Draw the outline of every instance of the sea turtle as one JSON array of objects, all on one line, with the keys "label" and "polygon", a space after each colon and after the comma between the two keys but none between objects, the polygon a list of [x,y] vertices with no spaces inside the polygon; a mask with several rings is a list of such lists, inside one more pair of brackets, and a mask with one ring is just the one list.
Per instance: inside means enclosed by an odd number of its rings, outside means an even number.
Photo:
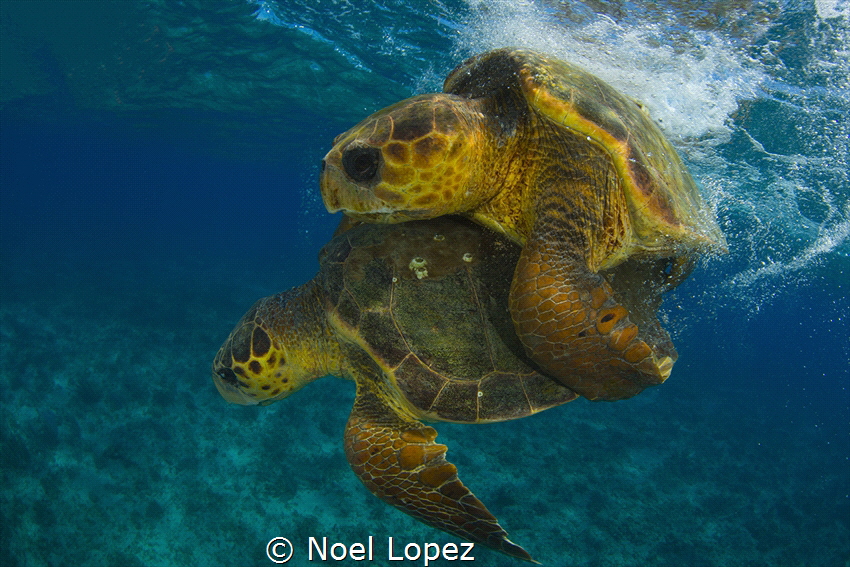
[{"label": "sea turtle", "polygon": [[352,468],[364,484],[381,499],[429,525],[519,558],[532,560],[525,550],[508,540],[506,532],[486,508],[458,478],[456,467],[445,459],[446,446],[435,443],[437,432],[419,420],[482,423],[521,418],[577,398],[575,392],[537,371],[524,354],[507,311],[508,284],[520,250],[514,243],[461,217],[449,217],[394,225],[362,224],[338,235],[321,251],[319,273],[307,284],[258,301],[236,326],[213,360],[213,379],[220,393],[229,401],[241,404],[265,404],[284,398],[316,378],[331,374],[356,381],[356,398],[344,435],[345,452]]},{"label": "sea turtle", "polygon": [[653,319],[647,329],[634,324],[638,318],[617,299],[618,292],[637,293],[635,289],[621,289],[600,273],[630,259],[646,260],[648,273],[663,272],[668,289],[687,277],[697,253],[725,251],[724,237],[677,153],[641,105],[575,65],[530,50],[505,48],[472,57],[447,75],[443,93],[415,96],[379,111],[336,138],[322,165],[321,190],[328,211],[343,211],[357,220],[392,223],[453,213],[464,214],[524,245],[513,276],[509,304],[515,328],[530,357],[547,373],[589,399],[615,400],[632,396],[648,386],[665,381],[677,356],[666,334]]}]

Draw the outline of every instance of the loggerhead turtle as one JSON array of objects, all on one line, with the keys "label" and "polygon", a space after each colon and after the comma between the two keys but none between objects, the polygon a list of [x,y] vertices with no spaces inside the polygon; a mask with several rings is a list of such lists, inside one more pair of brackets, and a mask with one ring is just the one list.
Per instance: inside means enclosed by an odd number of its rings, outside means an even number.
[{"label": "loggerhead turtle", "polygon": [[288,396],[316,378],[331,374],[356,381],[356,397],[343,439],[349,463],[364,485],[384,501],[434,527],[522,559],[532,560],[526,550],[511,542],[497,520],[459,479],[456,467],[445,459],[446,446],[435,443],[437,432],[419,420],[482,423],[521,418],[577,398],[575,392],[537,371],[524,355],[506,308],[510,277],[520,250],[514,243],[463,218],[450,216],[432,220],[393,225],[362,224],[336,236],[321,252],[319,273],[307,284],[258,301],[238,323],[213,360],[213,381],[224,398],[237,404],[267,404]]},{"label": "loggerhead turtle", "polygon": [[[725,251],[724,237],[677,153],[641,105],[580,68],[530,50],[507,48],[481,54],[464,62],[447,76],[443,93],[416,96],[379,111],[336,138],[322,165],[321,190],[328,211],[341,211],[357,220],[392,223],[458,212],[505,234],[524,246],[513,275],[509,304],[514,326],[529,356],[547,373],[589,399],[615,400],[632,396],[649,386],[665,381],[677,356],[667,335],[653,318],[647,327],[636,325],[638,318],[616,296],[640,290],[620,287],[600,273],[630,259],[642,259],[652,280],[662,273],[669,289],[687,277],[697,253]],[[633,277],[628,285],[642,287]]]}]

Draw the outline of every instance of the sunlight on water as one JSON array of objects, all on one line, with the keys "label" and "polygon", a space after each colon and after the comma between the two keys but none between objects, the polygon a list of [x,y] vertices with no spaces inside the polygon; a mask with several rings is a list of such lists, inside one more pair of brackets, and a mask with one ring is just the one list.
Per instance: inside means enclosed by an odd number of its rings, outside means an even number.
[{"label": "sunlight on water", "polygon": [[[459,36],[456,49],[459,58],[505,45],[525,46],[547,52],[584,67],[622,91],[646,103],[652,115],[684,155],[729,239],[730,255],[704,262],[714,281],[703,300],[715,303],[719,294],[754,310],[783,290],[791,291],[808,280],[820,261],[832,254],[846,254],[850,237],[850,187],[848,183],[848,124],[846,19],[835,20],[808,38],[819,57],[794,70],[787,50],[791,40],[771,39],[771,20],[786,16],[778,12],[757,21],[743,39],[723,29],[675,31],[674,18],[643,21],[626,18],[624,24],[604,14],[569,19],[556,9],[541,2],[506,0],[483,2],[467,1],[473,16]],[[850,2],[818,2],[819,18],[841,17]],[[794,28],[782,22],[775,29]]]},{"label": "sunlight on water", "polygon": [[818,17],[823,19],[841,17],[850,18],[850,1],[846,0],[815,0],[815,5]]},{"label": "sunlight on water", "polygon": [[582,25],[568,26],[535,3],[502,0],[487,3],[484,10],[479,2],[472,2],[474,18],[458,40],[458,51],[463,56],[503,46],[523,46],[546,52],[581,66],[627,94],[647,104],[653,116],[673,139],[715,138],[723,140],[728,134],[727,118],[736,109],[739,99],[754,97],[764,76],[759,69],[749,65],[725,38],[705,32],[696,32],[693,45],[658,44],[657,38],[669,33],[661,24],[646,23],[638,27],[622,25],[605,16],[597,17]]},{"label": "sunlight on water", "polygon": [[[256,19],[290,30],[343,56],[349,70],[328,80],[330,85],[360,85],[342,102],[332,102],[335,116],[350,111],[352,123],[381,107],[411,94],[438,91],[447,72],[467,57],[502,46],[523,46],[543,51],[579,65],[647,105],[652,116],[680,150],[727,235],[730,254],[702,262],[710,276],[699,281],[712,287],[704,293],[754,305],[813,281],[821,261],[850,254],[850,163],[850,128],[846,116],[850,114],[847,0],[821,0],[815,3],[723,2],[660,1],[645,5],[617,2],[560,3],[548,0],[466,0],[452,4],[437,1],[424,6],[387,1],[366,4],[360,12],[348,1],[322,0],[322,17],[314,10],[272,0],[246,0],[257,7]],[[305,228],[323,211],[308,179],[302,204]],[[363,43],[364,36],[381,37],[376,43]]]}]

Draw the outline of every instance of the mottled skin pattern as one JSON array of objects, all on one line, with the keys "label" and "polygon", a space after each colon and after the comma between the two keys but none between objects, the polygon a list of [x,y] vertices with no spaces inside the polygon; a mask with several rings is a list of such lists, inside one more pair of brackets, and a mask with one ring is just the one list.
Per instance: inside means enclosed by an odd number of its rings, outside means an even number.
[{"label": "mottled skin pattern", "polygon": [[587,398],[613,400],[629,397],[668,378],[676,355],[665,332],[656,333],[657,322],[646,321],[652,331],[637,326],[629,310],[617,298],[618,292],[603,274],[630,259],[644,259],[666,273],[668,289],[686,277],[697,253],[725,250],[724,238],[676,152],[640,105],[599,80],[572,65],[527,50],[501,49],[472,58],[450,73],[442,93],[415,97],[378,112],[338,137],[323,163],[322,192],[326,207],[364,221],[392,223],[460,212],[524,245],[513,279],[509,303],[515,328],[528,354],[545,371]]},{"label": "mottled skin pattern", "polygon": [[511,274],[519,253],[517,246],[461,217],[449,217],[397,225],[347,225],[322,251],[318,276],[305,285],[257,302],[237,325],[216,356],[213,365],[213,381],[226,400],[242,404],[266,404],[285,397],[312,380],[331,373],[357,382],[356,400],[345,431],[345,451],[352,468],[367,488],[386,502],[432,526],[522,559],[532,560],[527,552],[510,541],[497,520],[459,479],[455,466],[446,460],[446,446],[435,443],[436,431],[419,420],[479,423],[521,418],[577,398],[573,391],[536,371],[516,336],[506,307]]},{"label": "mottled skin pattern", "polygon": [[359,391],[345,431],[345,451],[351,467],[367,488],[386,502],[437,528],[522,559],[531,560],[531,556],[523,549],[507,539],[507,533],[479,499],[459,480],[456,467],[445,459],[447,447],[434,441],[437,436],[436,430],[412,418],[405,418],[401,412],[393,411],[381,397],[365,388]]}]

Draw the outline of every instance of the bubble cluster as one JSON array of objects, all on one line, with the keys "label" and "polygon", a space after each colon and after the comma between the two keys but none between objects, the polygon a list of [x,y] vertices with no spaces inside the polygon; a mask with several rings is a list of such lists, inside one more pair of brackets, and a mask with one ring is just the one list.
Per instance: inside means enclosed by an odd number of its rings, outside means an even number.
[{"label": "bubble cluster", "polygon": [[760,305],[821,277],[833,277],[818,271],[823,264],[850,255],[850,127],[845,117],[850,115],[847,3],[824,0],[816,3],[816,11],[755,1],[743,7],[689,2],[657,2],[650,7],[610,2],[558,4],[541,1],[495,0],[485,2],[467,0],[469,15],[455,42],[458,59],[493,48],[514,45],[541,50],[582,66],[625,93],[641,101],[682,154],[717,215],[729,241],[730,255],[704,260],[702,268],[710,274],[709,287],[697,292],[718,309],[725,302],[757,312]]},{"label": "bubble cluster", "polygon": [[[742,57],[740,48],[723,36],[710,32],[694,30],[685,36],[674,36],[666,22],[619,22],[607,16],[597,15],[579,23],[567,22],[543,2],[499,1],[483,3],[469,1],[474,10],[472,20],[458,40],[458,53],[463,56],[507,45],[523,46],[546,52],[583,67],[627,94],[645,103],[653,116],[672,138],[682,140],[703,138],[707,136],[724,138],[727,133],[726,121],[741,99],[754,96],[765,77],[761,71]],[[661,44],[657,38],[666,36],[674,38]]]}]

